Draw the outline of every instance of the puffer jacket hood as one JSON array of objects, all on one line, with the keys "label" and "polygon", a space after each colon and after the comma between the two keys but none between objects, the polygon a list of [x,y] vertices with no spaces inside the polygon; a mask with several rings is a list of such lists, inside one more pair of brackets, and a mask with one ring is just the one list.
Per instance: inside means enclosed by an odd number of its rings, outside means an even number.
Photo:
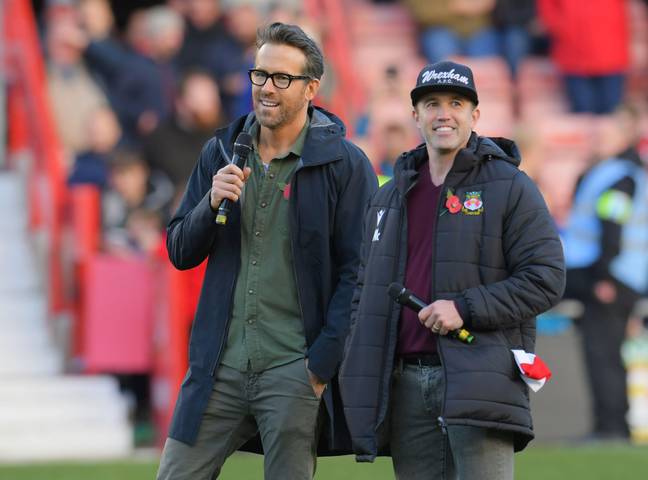
[{"label": "puffer jacket hood", "polygon": [[[458,173],[465,173],[493,159],[501,159],[519,168],[521,161],[521,156],[517,145],[511,140],[500,137],[482,137],[473,132],[470,137],[467,146],[458,152],[451,171]],[[417,170],[421,163],[426,162],[428,158],[425,142],[414,149],[404,153],[397,159],[394,169],[394,177],[398,185],[398,178],[407,171]]]}]

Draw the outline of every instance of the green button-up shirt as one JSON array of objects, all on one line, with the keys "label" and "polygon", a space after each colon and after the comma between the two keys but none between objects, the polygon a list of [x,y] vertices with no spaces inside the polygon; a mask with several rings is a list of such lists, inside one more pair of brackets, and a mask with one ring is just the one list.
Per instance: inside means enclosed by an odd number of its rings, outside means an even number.
[{"label": "green button-up shirt", "polygon": [[235,288],[231,320],[226,347],[222,359],[223,364],[241,371],[251,370],[257,372],[288,363],[305,356],[306,343],[296,284],[290,240],[289,211],[290,183],[301,154],[310,122],[309,119],[287,154],[264,165],[259,155],[257,142],[259,130],[258,122],[252,125],[250,132],[254,140],[253,146],[252,161],[248,163],[252,171],[242,194],[241,231],[241,266]]}]

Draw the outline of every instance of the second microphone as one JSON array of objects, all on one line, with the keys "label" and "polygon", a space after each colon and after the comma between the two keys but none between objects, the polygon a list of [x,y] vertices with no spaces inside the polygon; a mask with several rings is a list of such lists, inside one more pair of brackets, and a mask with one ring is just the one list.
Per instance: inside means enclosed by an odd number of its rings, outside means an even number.
[{"label": "second microphone", "polygon": [[[424,301],[414,295],[414,293],[406,288],[402,285],[397,283],[391,283],[388,292],[391,298],[400,304],[412,309],[416,312],[418,312],[427,306]],[[448,332],[450,335],[459,340],[465,343],[470,344],[474,342],[475,338],[468,330],[462,328]]]}]

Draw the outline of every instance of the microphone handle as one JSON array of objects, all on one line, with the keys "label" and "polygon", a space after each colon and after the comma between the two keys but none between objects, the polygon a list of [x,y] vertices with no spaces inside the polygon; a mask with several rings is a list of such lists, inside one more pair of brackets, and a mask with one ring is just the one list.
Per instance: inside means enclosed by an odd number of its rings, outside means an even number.
[{"label": "microphone handle", "polygon": [[421,299],[412,294],[405,297],[403,304],[417,313],[425,307],[428,306]]},{"label": "microphone handle", "polygon": [[[403,296],[401,303],[406,306],[418,313],[422,309],[427,306],[422,300],[413,294],[409,294],[411,295]],[[463,328],[459,328],[448,332],[451,336],[465,343],[471,344],[475,339],[475,337],[469,331]]]},{"label": "microphone handle", "polygon": [[[226,225],[229,213],[231,210],[234,202],[227,198],[222,200],[219,206],[215,221],[218,225]],[[245,156],[234,154],[232,161],[235,165],[241,169],[245,167],[246,160]]]}]

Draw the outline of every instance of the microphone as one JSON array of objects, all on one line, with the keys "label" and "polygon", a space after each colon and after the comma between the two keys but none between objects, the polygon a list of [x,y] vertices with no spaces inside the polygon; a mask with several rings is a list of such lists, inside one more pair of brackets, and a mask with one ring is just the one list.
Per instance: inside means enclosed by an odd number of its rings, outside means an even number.
[{"label": "microphone", "polygon": [[[252,136],[248,133],[242,130],[238,135],[235,141],[233,151],[234,155],[230,162],[234,164],[241,169],[244,169],[248,157],[252,149]],[[224,199],[219,206],[215,222],[220,225],[226,225],[228,216],[233,204],[232,200],[228,199]]]},{"label": "microphone", "polygon": [[[390,297],[398,303],[411,309],[418,313],[422,309],[428,305],[422,300],[415,296],[413,292],[402,285],[394,282],[390,284],[388,291]],[[450,331],[449,334],[455,338],[465,343],[470,344],[476,339],[467,329],[460,328],[460,329]]]}]

